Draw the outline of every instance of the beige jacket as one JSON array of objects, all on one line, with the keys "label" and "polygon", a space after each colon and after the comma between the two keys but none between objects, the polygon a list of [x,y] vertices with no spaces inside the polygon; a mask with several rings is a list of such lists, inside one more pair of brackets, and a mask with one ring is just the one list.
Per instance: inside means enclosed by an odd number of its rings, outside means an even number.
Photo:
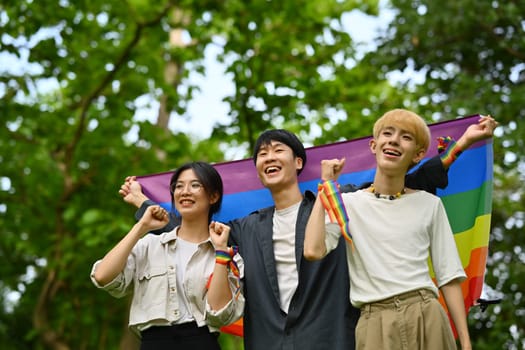
[{"label": "beige jacket", "polygon": [[[137,333],[151,326],[158,325],[169,325],[174,323],[180,318],[178,292],[176,282],[176,269],[174,253],[177,248],[177,227],[173,231],[164,233],[160,235],[148,234],[138,241],[128,258],[126,266],[122,272],[112,281],[104,286],[99,285],[94,278],[94,273],[100,260],[94,263],[91,273],[91,279],[96,287],[105,290],[113,296],[119,298],[133,291],[133,297],[130,312],[129,327]],[[185,272],[186,280],[184,292],[189,300],[190,311],[199,327],[207,325],[210,331],[218,331],[221,326],[232,323],[241,317],[244,309],[244,298],[242,293],[235,297],[219,311],[212,311],[206,300],[206,286],[215,266],[215,251],[211,241],[207,240],[199,244],[197,251],[192,256]],[[237,254],[234,258],[238,265],[242,279],[244,270],[242,258]],[[230,272],[229,277],[232,294],[236,291],[236,277]]]}]

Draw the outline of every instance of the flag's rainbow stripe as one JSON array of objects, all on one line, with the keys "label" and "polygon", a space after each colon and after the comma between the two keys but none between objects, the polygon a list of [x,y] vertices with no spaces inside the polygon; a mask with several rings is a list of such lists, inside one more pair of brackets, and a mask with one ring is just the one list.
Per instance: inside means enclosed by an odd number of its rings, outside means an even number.
[{"label": "flag's rainbow stripe", "polygon": [[[446,208],[455,237],[460,257],[468,277],[462,285],[467,311],[480,296],[483,284],[487,256],[491,215],[493,168],[492,141],[488,140],[477,143],[463,153],[452,166],[449,171],[449,184],[446,189],[438,192]],[[307,149],[308,164],[299,177],[301,189],[316,192],[320,174],[320,163],[321,159],[346,158],[345,168],[338,182],[342,184],[350,183],[359,184],[373,179],[375,160],[371,154],[368,145],[370,136],[358,139],[319,146]],[[214,164],[223,178],[225,194],[222,208],[215,219],[223,222],[246,215],[257,209],[272,205],[272,200],[269,191],[263,187],[258,179],[252,159]],[[172,172],[162,173],[138,177],[147,196],[166,207],[170,208],[169,182]],[[429,125],[434,139],[430,146],[428,158],[437,154],[437,136],[450,136],[457,140],[468,126],[478,121],[479,115]],[[242,336],[242,320],[224,331]]]}]

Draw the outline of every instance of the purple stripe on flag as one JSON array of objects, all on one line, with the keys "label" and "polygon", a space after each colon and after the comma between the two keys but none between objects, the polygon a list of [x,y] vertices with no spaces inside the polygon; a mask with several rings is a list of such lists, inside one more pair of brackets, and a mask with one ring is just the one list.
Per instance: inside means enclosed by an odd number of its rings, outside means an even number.
[{"label": "purple stripe on flag", "polygon": [[[324,159],[340,158],[346,157],[346,164],[342,174],[365,172],[375,167],[375,160],[369,149],[370,136],[361,138],[313,147],[307,149],[308,164],[299,177],[300,183],[315,181],[320,177],[320,161]],[[221,175],[224,185],[224,195],[229,194],[264,189],[257,176],[253,160],[251,158],[242,160],[219,163],[213,165]],[[479,118],[479,114],[468,117],[429,125],[433,136],[427,157],[433,157],[437,152],[437,136],[450,136],[456,139],[460,137],[468,125],[475,123]],[[170,203],[169,182],[173,171],[137,177],[146,195],[157,203]],[[483,141],[480,145],[485,144]]]}]

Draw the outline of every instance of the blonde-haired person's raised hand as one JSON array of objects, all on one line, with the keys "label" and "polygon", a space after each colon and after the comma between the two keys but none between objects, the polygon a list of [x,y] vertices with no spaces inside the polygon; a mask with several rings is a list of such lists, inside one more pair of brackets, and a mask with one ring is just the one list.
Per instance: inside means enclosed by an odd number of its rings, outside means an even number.
[{"label": "blonde-haired person's raised hand", "polygon": [[215,248],[216,249],[223,250],[227,249],[230,230],[230,227],[227,225],[216,221],[212,221],[209,226],[209,231],[210,237]]},{"label": "blonde-haired person's raised hand", "polygon": [[461,150],[465,150],[469,148],[474,143],[491,137],[494,135],[494,131],[499,124],[494,118],[489,115],[485,116],[481,116],[477,123],[469,125],[463,134],[457,142],[458,146],[460,146]]},{"label": "blonde-haired person's raised hand", "polygon": [[343,168],[345,164],[345,158],[339,159],[321,160],[321,179],[327,181],[332,180],[336,181],[341,173]]}]

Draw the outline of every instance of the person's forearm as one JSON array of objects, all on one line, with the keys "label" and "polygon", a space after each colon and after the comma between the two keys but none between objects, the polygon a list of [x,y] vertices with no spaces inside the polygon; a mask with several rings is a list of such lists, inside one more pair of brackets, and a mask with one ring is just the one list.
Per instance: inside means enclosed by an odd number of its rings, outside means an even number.
[{"label": "person's forearm", "polygon": [[129,203],[135,206],[136,208],[140,208],[142,204],[148,200],[149,200],[149,198],[141,192],[134,195],[130,198]]},{"label": "person's forearm", "polygon": [[304,251],[304,257],[308,260],[318,260],[322,258],[326,255],[326,250],[325,237],[326,233],[325,222],[325,211],[319,196],[318,196],[315,202],[308,221],[305,232]]},{"label": "person's forearm", "polygon": [[216,263],[212,277],[210,283],[207,295],[207,300],[212,310],[219,310],[223,308],[232,298],[232,293],[230,289],[228,278],[228,270],[227,265],[218,263]]},{"label": "person's forearm", "polygon": [[[445,152],[444,151],[443,164],[447,170],[453,162],[454,162],[461,153],[471,147],[474,143],[493,137],[494,131],[498,124],[491,116],[481,116],[481,117],[476,124],[469,125],[465,131],[456,142],[452,142]],[[438,141],[446,140],[450,140],[450,138],[439,138]]]},{"label": "person's forearm", "polygon": [[461,151],[464,151],[469,148],[472,144],[473,142],[470,140],[464,135],[462,135],[456,142],[457,148],[458,146]]},{"label": "person's forearm", "polygon": [[107,253],[97,266],[94,275],[95,280],[101,285],[103,286],[110,282],[124,269],[129,255],[137,242],[147,231],[141,222],[137,222],[127,235],[113,248]]},{"label": "person's forearm", "polygon": [[471,345],[464,302],[460,282],[456,280],[453,280],[440,288],[442,292],[449,312],[453,321],[463,350],[471,349]]}]

